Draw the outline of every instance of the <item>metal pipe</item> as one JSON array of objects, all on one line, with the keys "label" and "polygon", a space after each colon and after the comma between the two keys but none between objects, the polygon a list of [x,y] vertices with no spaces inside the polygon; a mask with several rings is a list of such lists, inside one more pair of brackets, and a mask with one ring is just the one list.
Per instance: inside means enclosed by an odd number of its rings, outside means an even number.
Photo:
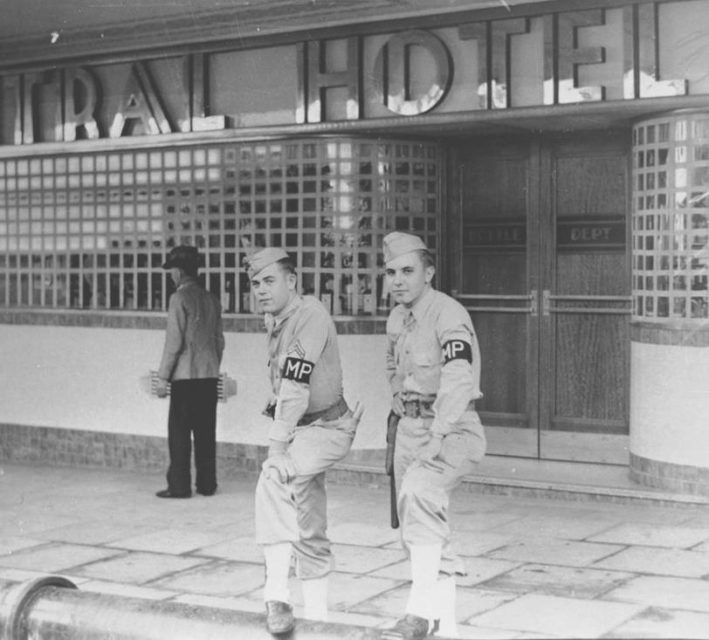
[{"label": "metal pipe", "polygon": [[[270,640],[274,637],[265,629],[265,616],[253,613],[171,602],[146,600],[135,598],[79,591],[69,580],[55,575],[20,583],[0,580],[0,640]],[[378,640],[382,638],[382,630],[358,626],[297,619],[295,631],[282,638],[305,640]]]}]

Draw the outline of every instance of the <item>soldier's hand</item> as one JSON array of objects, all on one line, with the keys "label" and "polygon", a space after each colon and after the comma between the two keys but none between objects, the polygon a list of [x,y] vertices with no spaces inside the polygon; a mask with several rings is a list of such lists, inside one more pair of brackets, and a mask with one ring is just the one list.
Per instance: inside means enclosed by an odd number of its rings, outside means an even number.
[{"label": "soldier's hand", "polygon": [[293,476],[293,464],[288,455],[284,453],[271,456],[266,459],[262,465],[262,469],[265,475],[271,479],[277,479],[284,484],[288,482]]},{"label": "soldier's hand", "polygon": [[438,435],[431,435],[431,437],[427,444],[421,449],[418,458],[421,462],[431,462],[440,454],[442,445],[442,436]]},{"label": "soldier's hand", "polygon": [[404,403],[401,393],[398,393],[393,396],[391,410],[399,416],[403,416],[405,412]]},{"label": "soldier's hand", "polygon": [[155,387],[155,392],[157,397],[162,398],[166,397],[168,394],[168,381],[162,378],[158,378]]}]

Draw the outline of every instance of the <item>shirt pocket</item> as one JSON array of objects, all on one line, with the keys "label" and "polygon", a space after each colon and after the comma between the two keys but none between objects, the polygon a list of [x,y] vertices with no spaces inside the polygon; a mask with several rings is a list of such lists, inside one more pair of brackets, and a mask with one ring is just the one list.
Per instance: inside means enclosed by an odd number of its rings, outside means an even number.
[{"label": "shirt pocket", "polygon": [[424,347],[416,350],[412,355],[412,361],[414,372],[414,376],[424,389],[426,393],[437,394],[440,378],[441,361],[438,350],[434,351],[432,349]]}]

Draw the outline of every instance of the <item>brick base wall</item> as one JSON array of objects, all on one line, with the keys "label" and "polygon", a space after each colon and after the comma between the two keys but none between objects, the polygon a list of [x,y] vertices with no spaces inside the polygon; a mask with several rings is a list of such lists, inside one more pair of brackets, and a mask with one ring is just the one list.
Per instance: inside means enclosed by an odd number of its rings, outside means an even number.
[{"label": "brick base wall", "polygon": [[[0,424],[0,460],[19,462],[46,463],[52,465],[99,467],[146,471],[166,471],[168,463],[167,438],[158,437],[10,424]],[[234,443],[217,443],[217,467],[220,473],[257,473],[268,451],[265,446]]]}]

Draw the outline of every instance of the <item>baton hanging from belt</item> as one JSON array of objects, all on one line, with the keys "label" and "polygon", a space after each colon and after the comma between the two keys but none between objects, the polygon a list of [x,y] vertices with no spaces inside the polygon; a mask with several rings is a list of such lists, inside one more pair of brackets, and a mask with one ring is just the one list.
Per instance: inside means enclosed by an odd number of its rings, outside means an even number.
[{"label": "baton hanging from belt", "polygon": [[390,479],[390,524],[393,529],[397,529],[400,525],[398,516],[394,458],[397,429],[400,418],[397,414],[391,411],[387,420],[387,431],[386,440],[387,446],[386,455],[385,470]]}]

